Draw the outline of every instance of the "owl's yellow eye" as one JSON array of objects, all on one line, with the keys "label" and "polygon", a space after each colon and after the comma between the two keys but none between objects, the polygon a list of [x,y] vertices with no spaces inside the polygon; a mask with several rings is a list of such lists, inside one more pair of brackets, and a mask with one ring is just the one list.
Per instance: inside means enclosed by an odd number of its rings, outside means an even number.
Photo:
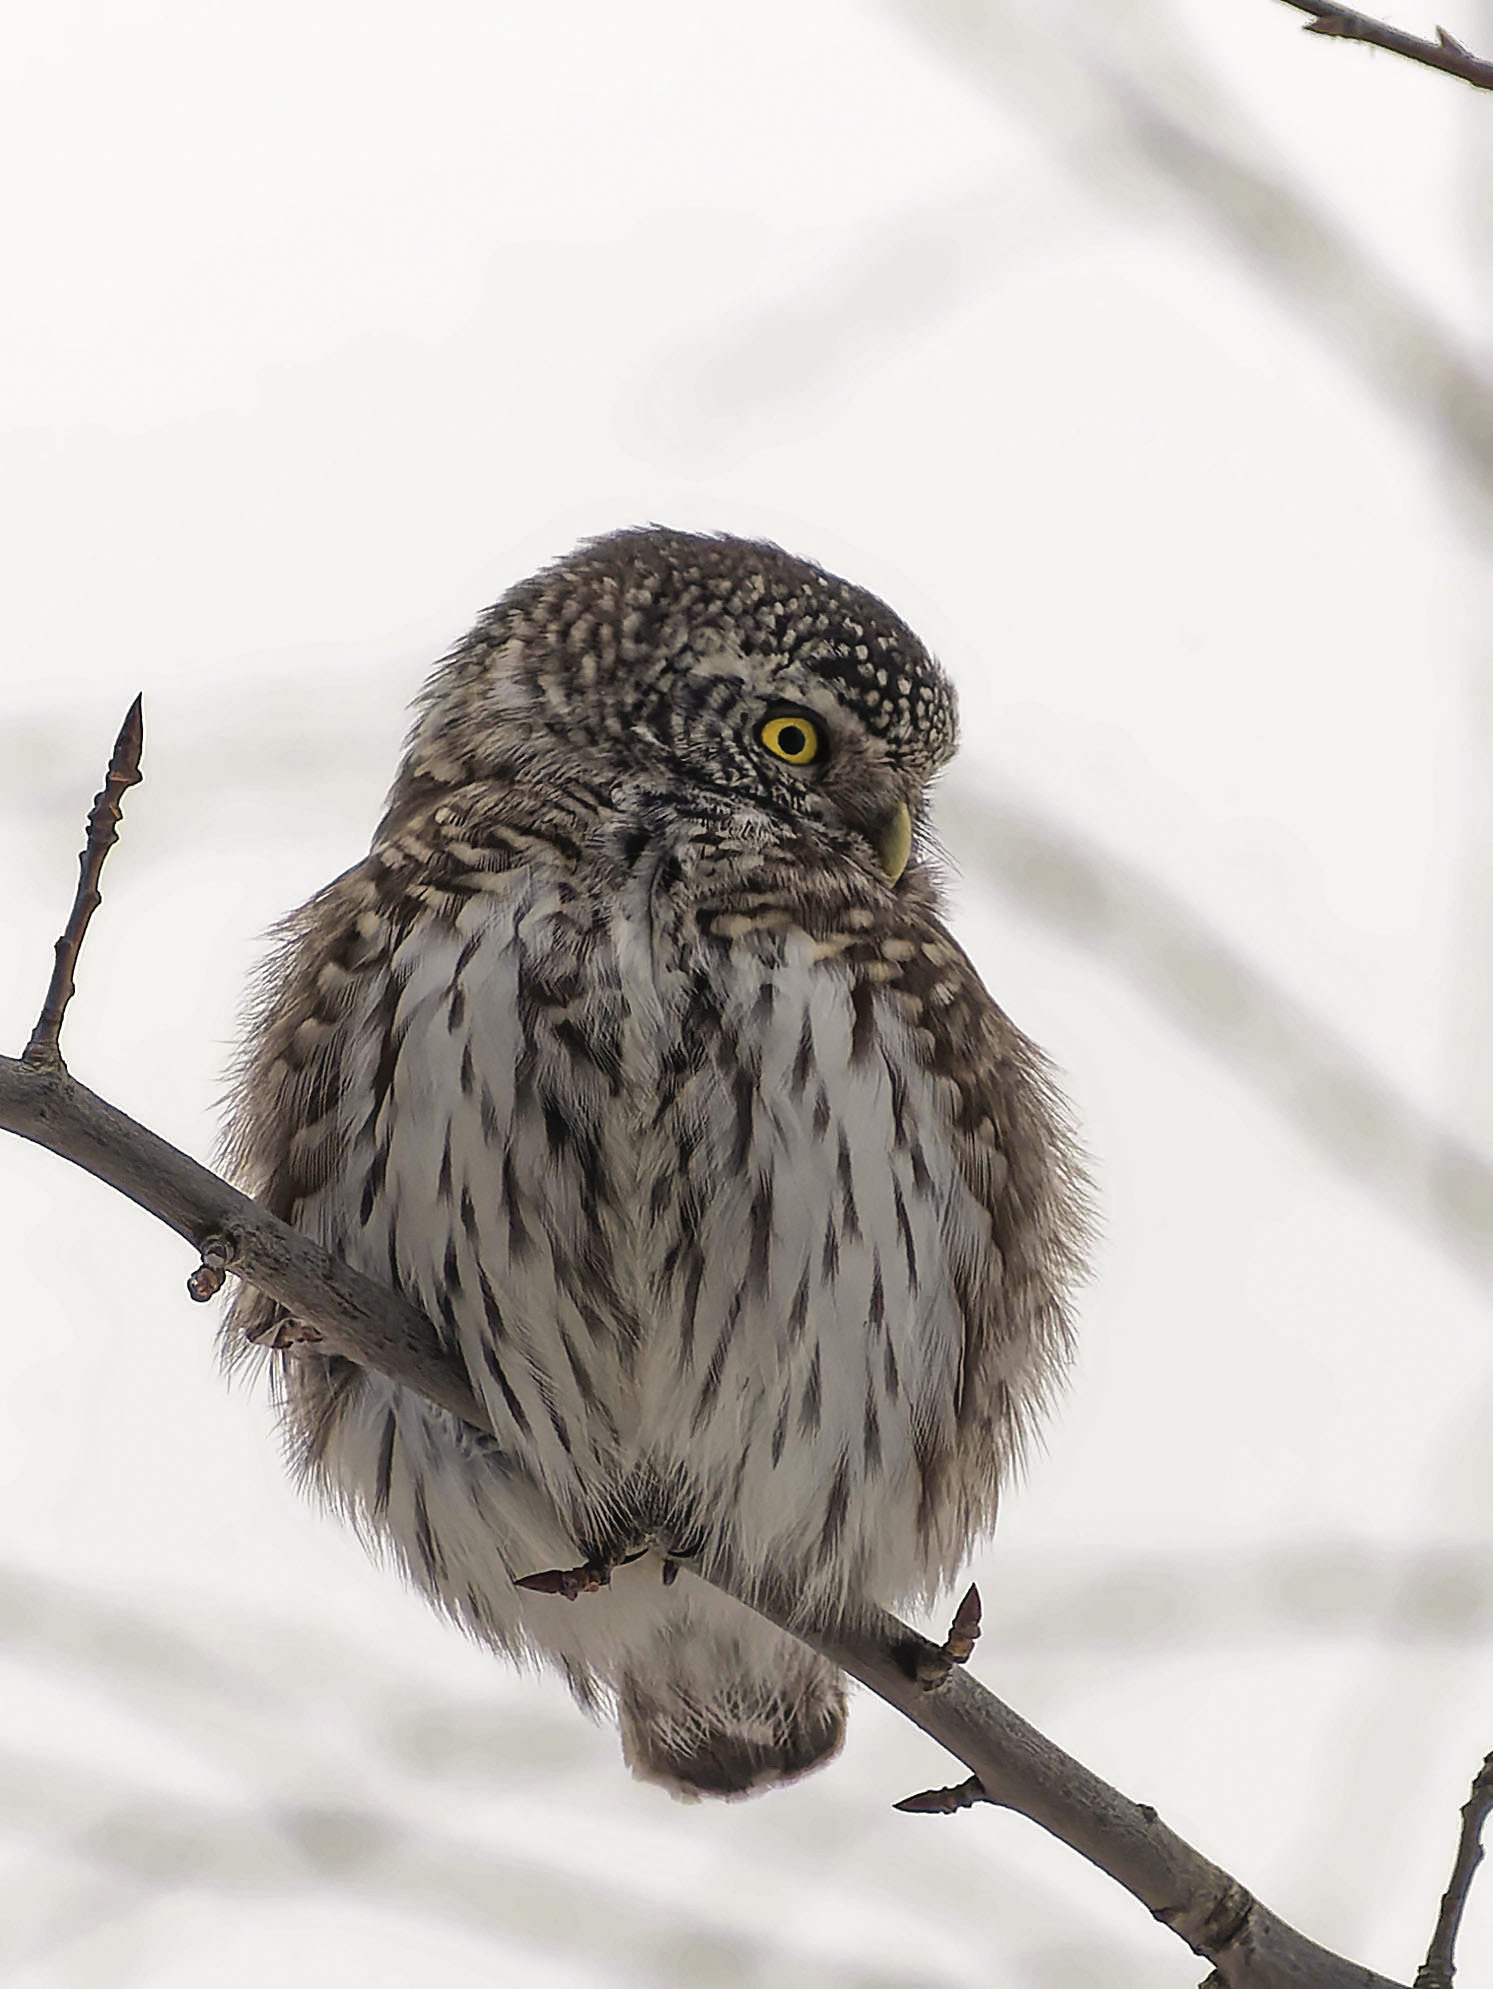
[{"label": "owl's yellow eye", "polygon": [[759,738],[764,747],[777,758],[796,766],[806,766],[819,759],[822,749],[821,733],[814,720],[802,713],[780,714],[766,719],[759,729]]}]

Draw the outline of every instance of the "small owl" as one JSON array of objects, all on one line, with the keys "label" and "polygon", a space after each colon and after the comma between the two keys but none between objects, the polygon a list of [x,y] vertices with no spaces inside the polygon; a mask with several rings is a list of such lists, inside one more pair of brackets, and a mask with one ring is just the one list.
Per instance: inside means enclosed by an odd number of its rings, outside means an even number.
[{"label": "small owl", "polygon": [[240,1185],[290,1223],[416,1303],[485,1406],[493,1434],[476,1431],[375,1373],[295,1343],[295,1321],[244,1289],[226,1327],[229,1349],[270,1348],[294,1465],[439,1606],[496,1651],[557,1666],[582,1703],[614,1709],[632,1770],[682,1796],[734,1796],[792,1779],[830,1758],[844,1733],[843,1684],[829,1666],[695,1573],[832,1611],[929,1597],[993,1522],[999,1491],[1064,1368],[1083,1237],[1081,1169],[1041,1056],[993,1002],[944,925],[927,847],[927,787],[956,746],[951,684],[912,631],[872,595],[769,544],[642,528],[598,539],[508,592],[433,674],[370,854],[291,917],[258,991],[225,1144]]}]

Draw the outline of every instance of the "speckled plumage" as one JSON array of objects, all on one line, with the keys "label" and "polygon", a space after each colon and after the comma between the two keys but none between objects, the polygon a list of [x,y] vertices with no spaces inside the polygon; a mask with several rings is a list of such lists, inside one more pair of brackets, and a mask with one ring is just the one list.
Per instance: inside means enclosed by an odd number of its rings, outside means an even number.
[{"label": "speckled plumage", "polygon": [[[279,1214],[417,1301],[470,1374],[498,1436],[481,1437],[375,1375],[300,1347],[276,1351],[286,1428],[297,1464],[441,1606],[494,1648],[557,1663],[581,1698],[615,1705],[632,1767],[680,1793],[732,1794],[800,1774],[835,1750],[843,1727],[843,1694],[830,1669],[687,1571],[665,1584],[668,1555],[835,1606],[924,1596],[946,1580],[994,1516],[999,1489],[1065,1362],[1082,1235],[1079,1169],[1040,1056],[993,1003],[941,921],[935,880],[919,853],[893,878],[886,825],[923,822],[926,787],[956,743],[951,687],[922,645],[878,600],[772,546],[651,529],[596,540],[505,595],[432,677],[371,854],[292,918],[263,982],[236,1088],[227,1149],[240,1182]],[[828,743],[818,764],[785,765],[760,740],[764,713],[807,713]],[[608,1587],[575,1600],[515,1588],[516,1577],[589,1561],[615,1567]],[[273,1306],[246,1290],[229,1318],[230,1348],[286,1338]]]}]

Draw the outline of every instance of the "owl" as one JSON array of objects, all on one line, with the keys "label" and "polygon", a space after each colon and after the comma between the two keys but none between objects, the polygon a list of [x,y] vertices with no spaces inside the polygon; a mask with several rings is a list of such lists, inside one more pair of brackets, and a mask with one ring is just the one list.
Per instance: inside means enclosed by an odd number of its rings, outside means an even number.
[{"label": "owl", "polygon": [[243,1289],[228,1316],[227,1345],[269,1357],[292,1465],[467,1632],[499,1652],[556,1666],[582,1703],[615,1713],[631,1769],[681,1797],[732,1797],[791,1780],[832,1757],[844,1735],[844,1687],[832,1667],[716,1586],[838,1613],[931,1597],[993,1521],[1000,1492],[1064,1369],[1084,1236],[1082,1167],[1042,1056],[997,1007],[944,924],[928,829],[928,786],[956,747],[951,683],[911,630],[871,594],[770,544],[651,528],[596,539],[505,594],[430,677],[371,853],[291,917],[254,995],[225,1149],[237,1182],[284,1220],[414,1301],[487,1410],[482,1433],[376,1373],[319,1352],[271,1300]]}]

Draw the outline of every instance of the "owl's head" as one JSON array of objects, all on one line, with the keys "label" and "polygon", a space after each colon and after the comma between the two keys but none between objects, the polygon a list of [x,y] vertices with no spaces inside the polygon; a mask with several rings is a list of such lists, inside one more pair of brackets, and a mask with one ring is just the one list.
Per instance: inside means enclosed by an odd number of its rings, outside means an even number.
[{"label": "owl's head", "polygon": [[808,827],[871,858],[893,882],[906,864],[928,781],[955,751],[956,711],[952,685],[918,638],[878,598],[771,544],[646,527],[600,537],[511,590],[487,613],[427,686],[402,780],[427,786],[487,778],[582,785],[602,801],[654,792],[741,818],[751,834],[770,834],[774,824]]}]

